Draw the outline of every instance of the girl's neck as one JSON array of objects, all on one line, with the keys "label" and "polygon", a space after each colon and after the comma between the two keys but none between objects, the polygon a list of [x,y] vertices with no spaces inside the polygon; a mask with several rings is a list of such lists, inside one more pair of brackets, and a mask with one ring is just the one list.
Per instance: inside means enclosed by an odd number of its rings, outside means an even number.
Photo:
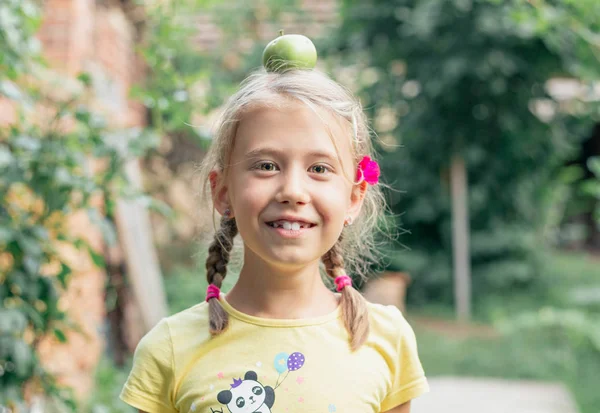
[{"label": "girl's neck", "polygon": [[334,311],[338,305],[338,297],[325,287],[319,273],[319,261],[301,267],[287,268],[278,267],[258,259],[245,260],[244,265],[240,273],[239,280],[226,297],[228,303],[239,311],[256,317],[282,319],[297,319],[317,317],[328,314]]}]

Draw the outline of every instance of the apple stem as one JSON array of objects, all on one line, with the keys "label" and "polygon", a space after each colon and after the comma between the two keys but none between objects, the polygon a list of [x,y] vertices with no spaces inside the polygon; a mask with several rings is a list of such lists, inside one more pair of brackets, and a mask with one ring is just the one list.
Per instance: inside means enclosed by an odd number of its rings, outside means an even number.
[{"label": "apple stem", "polygon": [[284,34],[284,30],[282,29],[280,30],[279,31],[279,36],[283,36]]}]

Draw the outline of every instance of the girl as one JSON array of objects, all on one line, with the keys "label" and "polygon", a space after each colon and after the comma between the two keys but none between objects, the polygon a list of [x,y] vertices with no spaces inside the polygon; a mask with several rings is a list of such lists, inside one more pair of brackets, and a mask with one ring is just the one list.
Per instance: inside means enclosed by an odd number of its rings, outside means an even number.
[{"label": "girl", "polygon": [[[142,339],[135,352],[133,367],[120,398],[143,412],[259,413],[310,412],[343,412],[348,413],[409,412],[410,400],[429,390],[418,356],[414,333],[397,308],[367,303],[351,284],[346,268],[362,276],[372,255],[373,230],[381,221],[383,198],[377,182],[380,167],[373,161],[368,125],[359,103],[348,91],[318,71],[310,69],[271,73],[261,70],[244,81],[239,91],[230,99],[222,115],[213,144],[203,163],[203,175],[211,194],[213,207],[222,215],[206,264],[209,283],[205,302],[163,320]],[[244,262],[237,282],[227,295],[220,292],[234,238],[239,231],[244,247]],[[330,291],[322,280],[320,269],[335,283],[337,294]]]}]

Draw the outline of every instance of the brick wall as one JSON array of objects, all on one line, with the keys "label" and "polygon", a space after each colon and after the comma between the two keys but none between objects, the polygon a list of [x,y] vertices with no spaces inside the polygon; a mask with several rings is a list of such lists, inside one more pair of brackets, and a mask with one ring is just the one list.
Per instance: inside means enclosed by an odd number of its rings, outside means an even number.
[{"label": "brick wall", "polygon": [[[144,111],[140,105],[129,100],[128,95],[134,79],[139,78],[141,66],[133,51],[137,32],[120,5],[94,0],[46,0],[44,4],[43,21],[38,37],[42,44],[42,52],[52,69],[68,77],[73,77],[82,72],[88,72],[93,77],[95,97],[91,107],[103,114],[109,122],[109,127],[120,128],[144,124]],[[86,256],[65,246],[60,252],[71,263],[74,273],[69,289],[61,299],[61,307],[83,328],[85,335],[74,332],[67,333],[68,342],[63,345],[50,336],[40,343],[39,350],[41,359],[45,366],[57,376],[60,382],[72,386],[80,400],[87,398],[93,389],[95,368],[105,348],[103,331],[106,317],[104,298],[105,272],[91,264]],[[100,234],[89,221],[85,214],[77,214],[69,218],[72,233],[84,236],[102,254],[103,242]]]},{"label": "brick wall", "polygon": [[[279,30],[283,28],[289,34],[297,33],[304,34],[312,38],[316,38],[325,33],[330,29],[337,26],[340,18],[339,11],[339,0],[300,0],[297,5],[304,15],[300,15],[294,11],[282,11],[278,18],[274,20],[268,7],[258,0],[255,4],[255,15],[257,19],[256,33],[250,34],[263,41],[269,41],[276,37]],[[200,50],[209,50],[217,47],[220,43],[222,35],[220,29],[210,14],[200,13],[194,19],[197,32],[194,42]],[[227,9],[227,2],[223,1],[223,8]],[[277,21],[268,23],[273,20]]]}]

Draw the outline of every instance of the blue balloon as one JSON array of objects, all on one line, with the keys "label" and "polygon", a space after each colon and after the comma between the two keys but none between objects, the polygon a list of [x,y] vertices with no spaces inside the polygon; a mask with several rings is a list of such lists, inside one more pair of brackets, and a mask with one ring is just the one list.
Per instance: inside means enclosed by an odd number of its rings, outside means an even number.
[{"label": "blue balloon", "polygon": [[278,373],[281,374],[285,372],[288,368],[288,360],[289,356],[287,353],[283,352],[276,355],[274,361],[274,366]]}]

